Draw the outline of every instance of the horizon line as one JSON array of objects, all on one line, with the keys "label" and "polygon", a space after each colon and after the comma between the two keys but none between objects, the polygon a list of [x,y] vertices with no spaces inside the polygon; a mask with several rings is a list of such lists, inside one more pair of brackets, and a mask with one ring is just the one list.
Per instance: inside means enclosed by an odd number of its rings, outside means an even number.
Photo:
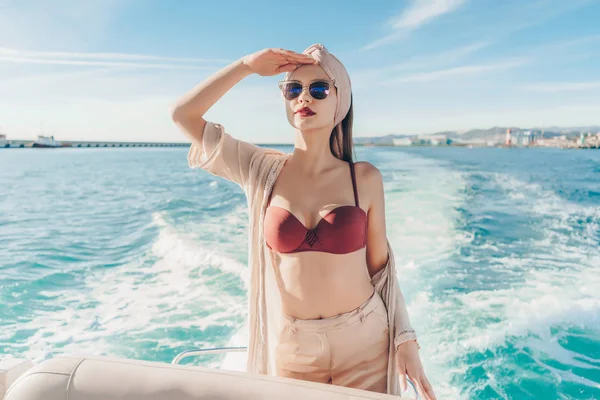
[{"label": "horizon line", "polygon": [[[544,127],[539,126],[524,128],[516,126],[500,126],[498,125],[487,128],[453,129],[424,133],[392,133],[376,136],[357,136],[352,139],[374,139],[397,135],[404,136],[419,136],[436,135],[455,132],[460,135],[471,131],[480,130],[503,129],[536,130],[559,129],[571,129],[576,130],[584,128],[596,128],[600,130],[600,123],[596,124],[583,124],[580,126],[565,126],[555,125]],[[124,141],[102,140],[86,140],[64,139],[55,138],[59,142],[94,143],[141,143],[164,144],[191,144],[191,141]],[[6,141],[28,142],[37,140],[37,137],[33,139],[9,139],[7,133],[0,131],[0,135],[6,135]],[[273,143],[249,142],[258,145],[276,145],[280,146],[293,145],[293,143]],[[56,135],[37,135],[47,137]]]}]

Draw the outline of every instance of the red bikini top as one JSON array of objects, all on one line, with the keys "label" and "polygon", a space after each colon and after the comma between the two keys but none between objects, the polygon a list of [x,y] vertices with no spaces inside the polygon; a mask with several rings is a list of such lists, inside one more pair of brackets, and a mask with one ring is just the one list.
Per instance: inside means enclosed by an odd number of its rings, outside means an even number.
[{"label": "red bikini top", "polygon": [[281,207],[269,205],[273,189],[270,194],[264,220],[264,233],[267,246],[274,251],[281,253],[293,253],[307,251],[317,251],[336,254],[344,254],[356,251],[366,246],[367,213],[359,205],[355,179],[354,164],[349,162],[356,206],[346,205],[337,207],[322,217],[316,226],[311,229],[307,228],[289,211]]}]

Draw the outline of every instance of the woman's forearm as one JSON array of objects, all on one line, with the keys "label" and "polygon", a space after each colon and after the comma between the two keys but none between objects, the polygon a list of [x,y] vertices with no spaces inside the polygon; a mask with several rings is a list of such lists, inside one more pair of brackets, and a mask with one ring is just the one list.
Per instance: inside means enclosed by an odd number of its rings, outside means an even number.
[{"label": "woman's forearm", "polygon": [[172,116],[175,121],[189,120],[201,118],[211,107],[233,87],[243,79],[253,72],[244,62],[242,57],[212,75],[199,84],[186,94],[176,103],[172,109]]}]

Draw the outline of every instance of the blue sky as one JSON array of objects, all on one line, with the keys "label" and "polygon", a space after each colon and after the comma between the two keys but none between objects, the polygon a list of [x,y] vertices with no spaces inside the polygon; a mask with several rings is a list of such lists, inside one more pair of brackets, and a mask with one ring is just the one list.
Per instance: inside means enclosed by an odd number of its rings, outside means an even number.
[{"label": "blue sky", "polygon": [[[177,98],[207,76],[240,57],[267,47],[281,47],[300,52],[313,43],[322,43],[345,63],[352,79],[355,108],[355,136],[376,136],[394,133],[431,133],[448,129],[459,130],[497,126],[545,127],[600,124],[600,0],[493,0],[317,1],[292,2],[256,1],[60,0],[0,0],[0,130],[14,138],[30,139],[43,132],[65,140],[111,140],[186,141],[185,136],[170,122],[169,107]],[[282,76],[271,77],[250,76],[224,96],[205,117],[223,124],[232,135],[247,141],[265,143],[292,143],[294,134],[285,117],[283,102],[275,84]]]}]

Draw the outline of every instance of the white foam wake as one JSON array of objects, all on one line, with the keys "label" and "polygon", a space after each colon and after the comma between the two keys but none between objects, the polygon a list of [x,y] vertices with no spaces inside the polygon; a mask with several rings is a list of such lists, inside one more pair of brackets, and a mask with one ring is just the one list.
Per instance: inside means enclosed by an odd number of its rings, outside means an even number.
[{"label": "white foam wake", "polygon": [[[23,331],[31,332],[22,355],[37,362],[61,353],[71,353],[101,355],[113,355],[149,359],[158,359],[174,353],[176,349],[204,348],[213,346],[216,340],[226,344],[228,337],[211,337],[207,332],[237,329],[243,324],[247,311],[243,284],[241,280],[245,266],[193,240],[192,235],[177,231],[158,213],[153,218],[160,232],[149,252],[132,261],[117,267],[87,271],[80,287],[72,290],[50,291],[39,293],[49,298],[49,306],[39,310],[27,322],[9,327],[15,332],[5,332],[9,337]],[[154,348],[147,348],[150,343]]]}]

